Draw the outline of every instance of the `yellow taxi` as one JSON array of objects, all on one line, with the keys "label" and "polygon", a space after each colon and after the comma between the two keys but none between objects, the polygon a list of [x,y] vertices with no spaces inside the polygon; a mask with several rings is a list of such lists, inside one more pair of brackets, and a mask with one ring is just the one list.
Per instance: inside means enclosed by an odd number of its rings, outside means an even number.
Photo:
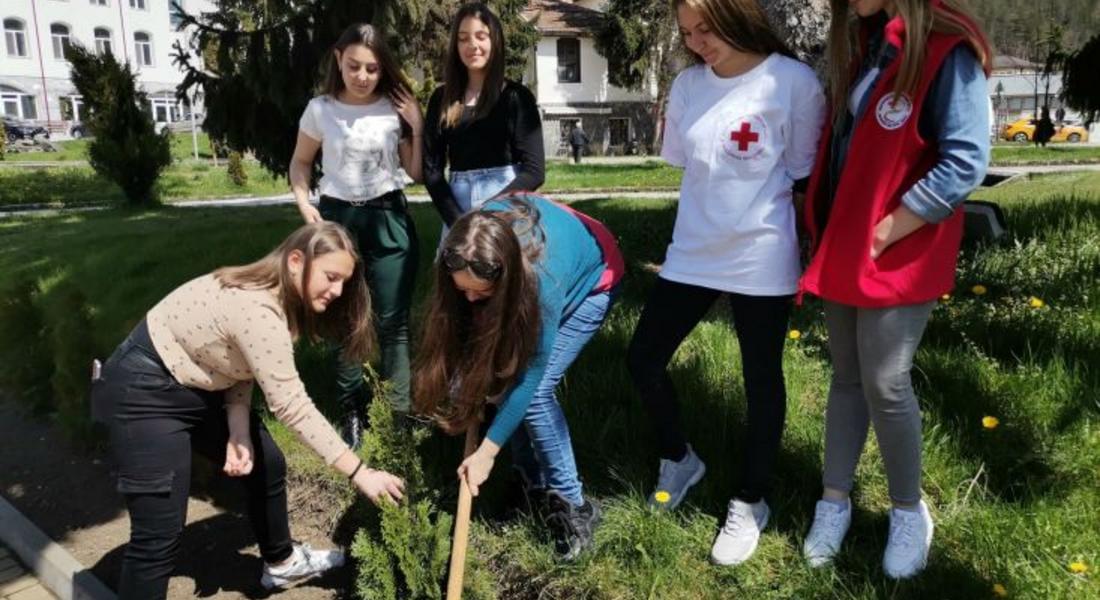
[{"label": "yellow taxi", "polygon": [[[1035,118],[1023,118],[1004,126],[1002,133],[1002,138],[1007,141],[1013,141],[1025,143],[1033,140],[1035,125]],[[1088,140],[1088,133],[1086,129],[1078,125],[1064,123],[1060,128],[1055,122],[1055,132],[1051,140],[1053,142],[1082,142]]]}]

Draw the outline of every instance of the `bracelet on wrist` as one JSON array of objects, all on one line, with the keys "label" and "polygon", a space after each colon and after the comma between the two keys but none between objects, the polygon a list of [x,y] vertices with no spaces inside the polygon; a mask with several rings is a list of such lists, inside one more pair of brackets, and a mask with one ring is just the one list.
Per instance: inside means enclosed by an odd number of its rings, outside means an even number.
[{"label": "bracelet on wrist", "polygon": [[357,474],[364,466],[364,462],[360,459],[357,466],[353,470],[348,477],[349,481],[354,481],[354,478]]}]

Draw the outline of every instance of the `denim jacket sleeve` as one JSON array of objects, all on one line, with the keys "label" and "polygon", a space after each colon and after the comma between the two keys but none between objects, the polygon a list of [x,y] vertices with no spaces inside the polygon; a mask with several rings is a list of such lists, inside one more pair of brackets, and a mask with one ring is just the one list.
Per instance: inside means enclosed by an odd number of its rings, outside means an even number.
[{"label": "denim jacket sleeve", "polygon": [[903,195],[902,203],[928,223],[936,223],[949,217],[968,195],[983,180],[990,158],[990,131],[987,83],[980,63],[970,47],[959,44],[946,58],[937,75],[921,116],[920,129],[922,134],[938,143],[940,159],[927,174]]}]

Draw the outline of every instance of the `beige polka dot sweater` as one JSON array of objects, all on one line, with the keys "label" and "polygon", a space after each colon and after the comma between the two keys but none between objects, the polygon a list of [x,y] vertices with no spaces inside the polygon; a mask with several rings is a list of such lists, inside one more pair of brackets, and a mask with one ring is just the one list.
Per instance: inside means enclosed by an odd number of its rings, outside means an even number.
[{"label": "beige polka dot sweater", "polygon": [[293,343],[285,315],[279,301],[271,290],[248,290],[222,287],[211,273],[181,285],[148,312],[147,320],[150,337],[158,353],[176,380],[184,385],[209,391],[226,390],[226,403],[250,403],[254,382],[258,383],[273,414],[319,454],[330,465],[348,448],[310,399],[296,369],[293,353]]}]

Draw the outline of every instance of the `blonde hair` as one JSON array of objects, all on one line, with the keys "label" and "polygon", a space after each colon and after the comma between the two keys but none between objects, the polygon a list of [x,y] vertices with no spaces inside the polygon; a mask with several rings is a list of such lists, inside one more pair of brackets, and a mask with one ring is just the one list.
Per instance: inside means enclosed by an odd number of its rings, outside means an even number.
[{"label": "blonde hair", "polygon": [[[698,12],[708,27],[726,43],[740,52],[767,56],[775,52],[795,59],[794,54],[776,33],[762,8],[757,0],[671,0],[671,7],[674,14],[682,4]],[[702,58],[683,45],[683,39],[681,35],[681,45],[684,52],[697,64],[704,62]]]},{"label": "blonde hair", "polygon": [[[926,44],[931,33],[962,36],[977,56],[988,77],[992,64],[992,52],[986,36],[974,15],[964,0],[895,0],[898,16],[904,21],[906,39],[902,51],[901,62],[893,93],[915,93],[924,65]],[[853,59],[865,60],[859,43],[860,19],[850,8],[848,0],[831,0],[831,25],[828,40],[828,57],[827,74],[834,121],[844,114],[853,74],[851,70]]]},{"label": "blonde hair", "polygon": [[[329,221],[303,225],[293,232],[277,247],[259,260],[245,265],[221,267],[212,274],[223,287],[247,289],[276,289],[291,332],[305,336],[314,341],[323,338],[341,344],[345,359],[363,361],[369,357],[374,347],[371,300],[364,276],[362,261],[348,233],[341,225]],[[330,252],[345,251],[351,255],[355,264],[352,275],[345,284],[341,295],[328,306],[324,313],[315,313],[298,293],[294,277],[288,266],[288,258],[294,250],[300,252],[304,258],[301,280],[303,288],[309,282],[313,260]]]}]

